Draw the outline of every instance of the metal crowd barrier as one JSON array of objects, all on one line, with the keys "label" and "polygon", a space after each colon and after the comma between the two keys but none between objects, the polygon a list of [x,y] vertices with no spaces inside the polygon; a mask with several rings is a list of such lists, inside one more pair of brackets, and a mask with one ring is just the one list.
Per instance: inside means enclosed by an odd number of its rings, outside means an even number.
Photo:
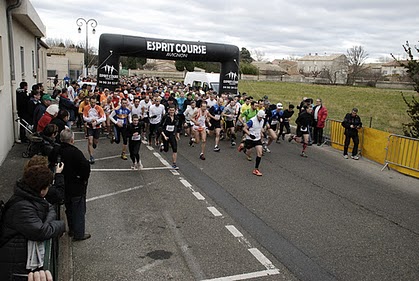
[{"label": "metal crowd barrier", "polygon": [[419,139],[412,138],[394,134],[393,134],[388,137],[388,141],[386,149],[386,153],[384,165],[382,172],[387,166],[388,170],[390,164],[415,171],[419,171]]},{"label": "metal crowd barrier", "polygon": [[[324,129],[324,133],[325,143],[328,143],[337,145],[344,146],[345,138],[345,128],[341,125],[342,121],[337,120],[333,119],[327,119],[326,124]],[[363,128],[361,128],[358,133],[359,139],[358,154],[361,155],[363,146],[364,136],[364,132]],[[352,140],[348,148],[353,148],[353,145]]]}]

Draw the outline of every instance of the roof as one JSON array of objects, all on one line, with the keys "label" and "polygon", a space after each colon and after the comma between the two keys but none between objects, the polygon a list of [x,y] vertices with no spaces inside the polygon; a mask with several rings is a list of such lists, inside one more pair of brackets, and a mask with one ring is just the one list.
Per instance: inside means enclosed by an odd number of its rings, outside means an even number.
[{"label": "roof", "polygon": [[297,60],[300,61],[332,61],[342,56],[343,56],[347,57],[343,54],[334,54],[332,55],[321,56],[319,55],[308,55],[303,57]]}]

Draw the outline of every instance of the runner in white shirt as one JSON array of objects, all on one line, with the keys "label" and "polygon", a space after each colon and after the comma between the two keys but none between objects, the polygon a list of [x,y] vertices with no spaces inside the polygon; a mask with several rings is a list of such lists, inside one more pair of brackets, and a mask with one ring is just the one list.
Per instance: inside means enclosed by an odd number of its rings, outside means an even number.
[{"label": "runner in white shirt", "polygon": [[189,141],[190,146],[192,146],[194,142],[198,144],[201,140],[201,149],[200,158],[201,160],[205,160],[205,156],[204,155],[205,151],[206,139],[207,134],[206,131],[207,127],[206,126],[206,122],[209,122],[209,113],[207,109],[207,103],[204,101],[202,101],[201,106],[194,114],[191,119],[194,124],[192,128],[195,136],[195,138],[191,138],[190,143]]},{"label": "runner in white shirt", "polygon": [[197,107],[196,109],[196,102],[194,101],[192,101],[190,105],[187,106],[187,108],[184,113],[185,119],[185,126],[184,124],[186,134],[191,138],[194,136],[192,136],[193,132],[191,130],[191,129],[194,124],[192,121],[192,117],[198,109]]},{"label": "runner in white shirt", "polygon": [[155,134],[155,145],[158,146],[160,145],[160,125],[162,118],[165,114],[166,113],[165,108],[164,106],[160,104],[161,100],[161,97],[157,97],[154,104],[150,106],[149,111],[150,128],[149,129],[149,145],[151,145],[151,141],[153,137],[153,134]]}]

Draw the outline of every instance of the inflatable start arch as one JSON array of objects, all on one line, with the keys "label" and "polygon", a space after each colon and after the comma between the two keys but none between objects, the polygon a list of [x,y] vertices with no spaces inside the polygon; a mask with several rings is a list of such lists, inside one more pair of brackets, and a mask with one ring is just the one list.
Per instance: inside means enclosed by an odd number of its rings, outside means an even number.
[{"label": "inflatable start arch", "polygon": [[237,91],[239,74],[238,70],[239,66],[239,50],[237,46],[224,44],[197,42],[180,41],[174,40],[149,38],[112,34],[101,34],[99,41],[99,57],[98,80],[98,86],[104,88],[115,89],[119,83],[119,62],[120,56],[142,57],[147,58],[174,60],[200,61],[217,62],[221,62],[220,83],[219,92],[224,93],[229,92],[235,94]]}]

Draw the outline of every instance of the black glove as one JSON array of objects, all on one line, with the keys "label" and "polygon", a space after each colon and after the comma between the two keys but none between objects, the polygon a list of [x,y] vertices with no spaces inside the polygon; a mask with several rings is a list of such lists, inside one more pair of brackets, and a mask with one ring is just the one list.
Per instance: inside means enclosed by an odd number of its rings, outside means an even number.
[{"label": "black glove", "polygon": [[257,137],[255,135],[251,134],[248,136],[252,139],[255,139]]}]

